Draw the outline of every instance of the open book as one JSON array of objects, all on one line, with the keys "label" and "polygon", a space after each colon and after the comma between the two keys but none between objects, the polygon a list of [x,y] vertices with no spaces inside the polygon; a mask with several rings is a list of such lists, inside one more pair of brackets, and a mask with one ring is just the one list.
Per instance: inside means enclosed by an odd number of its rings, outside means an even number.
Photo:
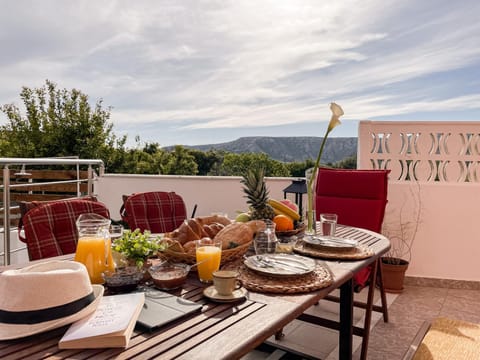
[{"label": "open book", "polygon": [[72,324],[60,341],[58,345],[60,349],[96,348],[119,347],[127,347],[138,317],[142,309],[145,299],[144,293],[130,293],[121,295],[103,296],[95,312],[91,315]]}]

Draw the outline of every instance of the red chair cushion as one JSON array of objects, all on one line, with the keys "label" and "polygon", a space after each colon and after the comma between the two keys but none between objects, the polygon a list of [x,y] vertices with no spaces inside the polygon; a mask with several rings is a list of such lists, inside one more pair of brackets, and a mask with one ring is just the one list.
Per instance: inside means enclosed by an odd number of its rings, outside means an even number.
[{"label": "red chair cushion", "polygon": [[138,193],[127,197],[124,201],[121,211],[122,218],[132,230],[139,228],[141,232],[148,230],[154,233],[160,233],[171,232],[180,226],[187,217],[185,204],[181,196],[173,192],[147,192],[143,193]]},{"label": "red chair cushion", "polygon": [[50,204],[56,202],[60,202],[78,200],[82,200],[97,201],[96,196],[92,195],[85,195],[87,196],[67,198],[59,200],[39,201],[20,201],[19,204],[20,214],[20,218],[18,224],[18,237],[22,242],[26,243],[26,240],[24,236],[22,236],[24,226],[23,225],[23,218],[28,211],[36,207],[43,205]]},{"label": "red chair cushion", "polygon": [[79,215],[86,213],[96,213],[109,219],[110,215],[108,210],[103,203],[85,200],[73,200],[69,201],[58,201],[36,207],[28,211],[23,218],[26,244],[30,260],[40,259],[67,254],[75,252],[78,238],[78,232],[76,226],[76,221]]},{"label": "red chair cushion", "polygon": [[338,216],[338,223],[350,226],[360,227],[377,232],[381,231],[387,200],[388,176],[389,170],[358,170],[332,169],[320,168],[317,176],[315,200],[315,205],[317,220],[319,217],[320,213],[336,213]]},{"label": "red chair cushion", "polygon": [[[320,168],[318,172],[315,193],[315,206],[317,221],[322,213],[333,213],[337,214],[339,224],[358,227],[377,232],[381,232],[387,199],[388,177],[390,170],[359,170],[337,169]],[[365,286],[370,276],[371,268],[368,267],[356,273],[354,277],[354,282],[361,287]]]}]

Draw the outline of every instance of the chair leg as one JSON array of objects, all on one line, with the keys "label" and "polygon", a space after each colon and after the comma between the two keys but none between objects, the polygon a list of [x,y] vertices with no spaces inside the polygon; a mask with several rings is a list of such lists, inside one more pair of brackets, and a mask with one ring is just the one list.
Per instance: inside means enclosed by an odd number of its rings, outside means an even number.
[{"label": "chair leg", "polygon": [[371,318],[373,305],[374,295],[376,285],[375,283],[378,265],[379,263],[376,261],[372,267],[372,271],[370,275],[370,283],[368,289],[367,300],[365,312],[365,317],[363,330],[363,334],[360,360],[367,360],[367,354],[369,339],[370,330],[371,322]]},{"label": "chair leg", "polygon": [[380,291],[382,308],[383,318],[383,319],[386,324],[389,320],[388,313],[388,308],[387,303],[386,294],[383,281],[383,272],[381,264],[381,259],[377,259],[377,268],[379,283],[379,287]]}]

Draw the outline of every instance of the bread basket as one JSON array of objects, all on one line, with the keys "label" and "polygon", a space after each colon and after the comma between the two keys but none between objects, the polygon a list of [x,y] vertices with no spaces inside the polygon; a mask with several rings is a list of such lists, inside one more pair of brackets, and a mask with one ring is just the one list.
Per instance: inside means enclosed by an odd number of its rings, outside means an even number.
[{"label": "bread basket", "polygon": [[[168,248],[161,252],[161,255],[166,259],[172,262],[178,262],[187,264],[192,265],[196,263],[196,258],[195,254],[174,251]],[[253,240],[243,244],[231,249],[222,250],[221,259],[221,265],[231,261],[242,257],[247,251],[252,243]]]}]

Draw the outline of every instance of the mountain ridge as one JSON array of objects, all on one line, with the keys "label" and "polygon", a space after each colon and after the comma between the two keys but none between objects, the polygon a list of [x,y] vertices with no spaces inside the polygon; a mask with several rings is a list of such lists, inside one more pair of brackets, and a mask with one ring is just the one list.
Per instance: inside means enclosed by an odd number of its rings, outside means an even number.
[{"label": "mountain ridge", "polygon": [[[203,151],[216,150],[222,150],[235,153],[246,153],[250,152],[257,153],[264,153],[273,159],[285,162],[301,162],[310,159],[315,160],[317,156],[323,137],[278,137],[256,136],[242,137],[232,141],[214,144],[194,145],[184,145],[185,148],[195,149]],[[357,137],[331,137],[327,139],[322,157],[322,163],[335,163],[349,157],[356,155],[358,141]],[[172,145],[164,148],[170,150],[174,148]]]}]

